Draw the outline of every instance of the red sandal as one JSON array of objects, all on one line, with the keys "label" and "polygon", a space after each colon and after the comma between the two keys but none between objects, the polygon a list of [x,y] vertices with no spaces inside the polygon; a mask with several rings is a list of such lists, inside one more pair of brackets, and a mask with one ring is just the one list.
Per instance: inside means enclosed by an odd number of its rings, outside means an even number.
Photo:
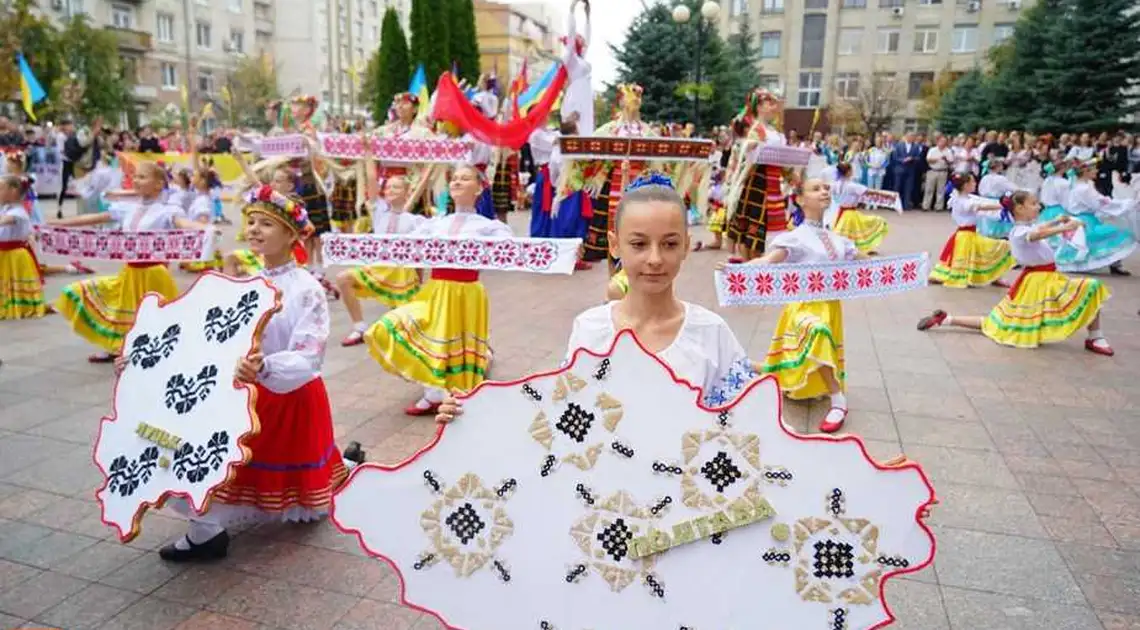
[{"label": "red sandal", "polygon": [[[831,434],[837,433],[842,429],[849,411],[849,410],[837,407],[831,407],[828,411],[824,419],[821,423],[819,428],[821,432]],[[830,422],[826,419],[832,410],[838,410],[842,412],[842,416],[840,420],[836,422]]]},{"label": "red sandal", "polygon": [[947,312],[940,310],[936,310],[930,315],[922,318],[919,322],[917,328],[920,331],[926,331],[932,328],[937,327],[942,325],[948,316]]}]

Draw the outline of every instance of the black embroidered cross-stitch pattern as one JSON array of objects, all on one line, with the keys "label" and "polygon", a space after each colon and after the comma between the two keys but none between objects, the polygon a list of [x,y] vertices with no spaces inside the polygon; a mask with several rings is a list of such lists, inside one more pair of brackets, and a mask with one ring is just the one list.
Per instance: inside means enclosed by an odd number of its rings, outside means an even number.
[{"label": "black embroidered cross-stitch pattern", "polygon": [[188,377],[182,373],[175,374],[167,380],[164,399],[167,409],[173,408],[179,415],[189,413],[195,406],[209,395],[217,381],[218,369],[213,365],[205,365],[195,377]]},{"label": "black embroidered cross-stitch pattern", "polygon": [[140,485],[149,481],[157,464],[159,457],[159,449],[153,445],[144,449],[137,459],[131,460],[124,456],[118,456],[112,461],[108,473],[108,489],[113,493],[118,493],[120,497],[127,497],[132,495]]},{"label": "black embroidered cross-stitch pattern", "polygon": [[727,427],[729,422],[730,414],[728,410],[724,410],[718,413],[718,424],[722,427]]},{"label": "black embroidered cross-stitch pattern", "polygon": [[658,461],[653,461],[652,468],[655,474],[660,474],[681,475],[685,472],[682,468],[674,463],[669,463]]},{"label": "black embroidered cross-stitch pattern", "polygon": [[423,476],[425,480],[425,484],[430,487],[434,494],[442,491],[442,485],[433,472],[429,470],[424,470]]},{"label": "black embroidered cross-stitch pattern", "polygon": [[608,375],[611,363],[609,358],[604,358],[600,363],[594,374],[594,378],[597,380],[604,380]]},{"label": "black embroidered cross-stitch pattern", "polygon": [[224,310],[219,307],[212,307],[207,311],[204,329],[207,341],[216,341],[221,344],[236,336],[243,326],[247,325],[253,318],[254,313],[258,307],[259,297],[257,291],[250,291],[240,297],[237,304]]},{"label": "black embroidered cross-stitch pattern", "polygon": [[587,569],[584,564],[578,564],[571,568],[566,575],[565,580],[568,583],[575,583],[580,581],[581,577],[586,573]]},{"label": "black embroidered cross-stitch pattern", "polygon": [[626,458],[633,458],[635,454],[635,450],[619,441],[616,440],[611,443],[611,448],[620,455]]},{"label": "black embroidered cross-stitch pattern", "polygon": [[559,430],[578,443],[584,442],[587,435],[595,418],[593,413],[587,411],[578,404],[571,402],[561,416],[555,426]]},{"label": "black embroidered cross-stitch pattern", "polygon": [[531,399],[536,402],[541,402],[543,398],[540,392],[539,392],[532,386],[528,383],[523,385],[522,390],[525,395]]},{"label": "black embroidered cross-stitch pattern", "polygon": [[772,564],[779,564],[786,565],[791,562],[792,556],[790,552],[773,548],[768,550],[762,555],[762,559],[767,563]]},{"label": "black embroidered cross-stitch pattern", "polygon": [[813,567],[815,578],[833,579],[848,578],[854,577],[854,557],[852,545],[845,543],[829,540],[824,541],[817,541],[814,546],[815,550]]},{"label": "black embroidered cross-stitch pattern", "polygon": [[513,478],[510,478],[503,481],[494,491],[499,498],[505,498],[514,492],[518,486],[517,480]]},{"label": "black embroidered cross-stitch pattern", "polygon": [[547,455],[544,460],[540,470],[540,475],[545,478],[551,474],[557,463],[557,458],[553,455]]},{"label": "black embroidered cross-stitch pattern", "polygon": [[470,503],[466,503],[455,511],[450,514],[445,521],[453,533],[463,544],[467,544],[476,537],[485,526],[483,521]]},{"label": "black embroidered cross-stitch pattern", "polygon": [[718,492],[723,493],[725,489],[743,477],[742,473],[725,451],[719,451],[715,457],[707,462],[701,467],[700,471],[710,483],[715,487]]},{"label": "black embroidered cross-stitch pattern", "polygon": [[665,598],[665,591],[664,586],[654,575],[650,574],[644,578],[645,585],[648,587],[652,595],[658,598]]},{"label": "black embroidered cross-stitch pattern", "polygon": [[144,370],[152,368],[162,360],[170,356],[180,338],[181,330],[179,324],[173,324],[164,331],[160,338],[153,338],[147,334],[141,335],[133,341],[129,356],[131,366],[139,366]]},{"label": "black embroidered cross-stitch pattern", "polygon": [[829,610],[831,618],[829,626],[829,630],[848,630],[847,615],[846,609],[834,609],[830,611]]},{"label": "black embroidered cross-stitch pattern", "polygon": [[619,562],[629,554],[629,541],[633,538],[633,533],[626,525],[622,518],[618,518],[595,536],[602,545],[603,549],[615,562]]},{"label": "black embroidered cross-stitch pattern", "polygon": [[425,553],[420,556],[418,560],[414,563],[413,568],[418,571],[427,568],[434,564],[436,560],[436,556],[431,553]]},{"label": "black embroidered cross-stitch pattern", "polygon": [[840,516],[846,512],[845,505],[846,501],[843,493],[840,489],[836,488],[829,493],[827,501],[827,510],[834,516]]},{"label": "black embroidered cross-stitch pattern", "polygon": [[655,503],[657,504],[650,508],[650,512],[655,516],[658,516],[672,504],[673,500],[670,496],[666,496]]},{"label": "black embroidered cross-stitch pattern", "polygon": [[581,483],[578,483],[575,489],[578,497],[588,506],[593,506],[596,501],[590,489]]},{"label": "black embroidered cross-stitch pattern", "polygon": [[199,483],[212,471],[217,471],[222,465],[224,460],[223,456],[229,452],[229,434],[225,431],[213,432],[206,445],[194,445],[185,441],[175,452],[172,467],[174,473],[179,480],[184,478],[191,483]]},{"label": "black embroidered cross-stitch pattern", "polygon": [[511,575],[505,564],[499,560],[493,560],[493,566],[499,579],[505,583],[509,583],[511,580]]},{"label": "black embroidered cross-stitch pattern", "polygon": [[900,556],[889,556],[880,555],[876,561],[880,566],[895,568],[907,568],[911,565],[907,559]]}]

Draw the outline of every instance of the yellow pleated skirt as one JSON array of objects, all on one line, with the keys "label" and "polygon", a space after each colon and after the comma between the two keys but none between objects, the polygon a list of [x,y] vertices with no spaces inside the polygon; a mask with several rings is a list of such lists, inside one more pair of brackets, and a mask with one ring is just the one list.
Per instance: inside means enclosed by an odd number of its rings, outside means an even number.
[{"label": "yellow pleated skirt", "polygon": [[371,355],[386,371],[428,387],[469,391],[485,379],[491,356],[489,344],[489,302],[483,285],[477,281],[459,281],[436,278],[428,282],[416,300],[390,311],[368,329],[364,337]]},{"label": "yellow pleated skirt", "polygon": [[726,230],[726,220],[727,222],[726,209],[722,206],[718,207],[710,214],[707,226],[708,232],[715,234],[723,234]]},{"label": "yellow pleated skirt", "polygon": [[930,280],[951,288],[965,288],[971,286],[983,286],[991,284],[1015,266],[1015,261],[1011,254],[1008,242],[979,235],[973,231],[958,230],[948,240],[939,261],[930,274]]},{"label": "yellow pleated skirt", "polygon": [[1010,298],[1007,294],[982,322],[982,333],[999,344],[1021,348],[1034,348],[1042,344],[1063,341],[1088,326],[1096,317],[1105,301],[1109,300],[1110,292],[1100,280],[1092,278],[1075,279],[1058,272],[1042,272],[1026,274],[1017,289],[1016,297]]},{"label": "yellow pleated skirt", "polygon": [[245,249],[232,251],[231,254],[237,261],[239,275],[252,276],[257,274],[264,270],[264,260],[258,255],[251,250]]},{"label": "yellow pleated skirt", "polygon": [[845,357],[843,343],[843,317],[841,301],[793,303],[785,305],[775,329],[769,350],[761,369],[762,373],[775,375],[785,396],[796,401],[829,395],[828,385],[819,373],[821,367],[831,367],[843,390],[845,381]]},{"label": "yellow pleated skirt", "polygon": [[35,260],[26,249],[12,249],[0,251],[0,320],[36,318],[44,316],[48,308],[44,300],[43,287]]},{"label": "yellow pleated skirt", "polygon": [[411,301],[421,291],[421,284],[419,275],[416,269],[403,267],[370,266],[352,269],[352,275],[359,297],[376,300],[391,308],[398,307]]},{"label": "yellow pleated skirt", "polygon": [[144,295],[151,292],[157,293],[167,300],[177,297],[179,290],[165,264],[144,267],[124,266],[116,276],[103,276],[77,282],[66,286],[55,304],[56,308],[78,335],[106,352],[115,353],[119,351],[125,336],[133,324],[139,303]]},{"label": "yellow pleated skirt", "polygon": [[194,273],[199,273],[211,270],[221,270],[224,265],[224,258],[220,251],[215,250],[213,259],[206,261],[201,261],[185,262],[180,264],[179,268],[184,271]]},{"label": "yellow pleated skirt", "polygon": [[853,241],[859,251],[865,254],[878,251],[889,231],[888,223],[883,217],[853,209],[842,210],[834,228],[834,232]]}]

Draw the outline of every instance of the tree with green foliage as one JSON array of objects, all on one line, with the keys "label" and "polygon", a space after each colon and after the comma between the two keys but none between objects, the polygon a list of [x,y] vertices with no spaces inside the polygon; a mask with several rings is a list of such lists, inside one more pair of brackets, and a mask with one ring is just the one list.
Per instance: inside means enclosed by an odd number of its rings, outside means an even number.
[{"label": "tree with green foliage", "polygon": [[379,49],[371,58],[368,63],[361,89],[367,100],[367,104],[374,120],[379,122],[386,119],[388,110],[395,95],[408,89],[412,68],[407,41],[399,20],[398,14],[394,8],[388,8],[384,15]]},{"label": "tree with green foliage", "polygon": [[268,130],[269,124],[265,119],[264,112],[268,103],[280,98],[276,68],[267,55],[255,57],[247,57],[238,61],[227,77],[226,86],[229,96],[229,108],[228,117],[234,124],[244,127],[250,127]]},{"label": "tree with green foliage", "polygon": [[473,0],[447,0],[449,8],[449,46],[450,60],[458,66],[459,75],[458,79],[465,79],[473,85],[477,82],[481,72],[480,65],[480,55],[476,27]]},{"label": "tree with green foliage", "polygon": [[702,24],[701,80],[698,85],[694,78],[698,27],[692,22],[700,18],[697,0],[683,0],[690,7],[693,18],[688,24],[678,24],[673,21],[670,8],[660,4],[649,5],[633,21],[621,46],[610,46],[618,64],[618,82],[638,82],[644,87],[642,113],[644,120],[667,122],[691,122],[694,114],[693,96],[699,94],[701,125],[706,126],[727,122],[741,104],[730,101],[730,92],[736,75],[726,59],[725,45],[714,25]]},{"label": "tree with green foliage", "polygon": [[1042,96],[1050,93],[1041,72],[1055,23],[1062,12],[1060,6],[1068,0],[1039,0],[1036,4],[1025,11],[1015,26],[1013,36],[1005,42],[989,50],[987,57],[990,65],[989,92],[992,98],[992,107],[989,123],[997,128],[1006,129],[1023,128],[1035,118],[1035,113]]},{"label": "tree with green foliage", "polygon": [[738,30],[727,37],[726,47],[729,63],[734,74],[732,86],[726,91],[729,102],[742,106],[749,91],[755,87],[757,75],[760,64],[760,52],[756,45],[756,33],[752,30],[750,14],[746,11],[740,16]]},{"label": "tree with green foliage", "polygon": [[78,113],[88,119],[99,115],[109,119],[132,107],[133,77],[129,82],[124,76],[124,63],[119,51],[118,39],[113,32],[92,26],[86,15],[81,14],[73,17],[57,35],[56,54],[60,56],[67,72],[76,74],[83,87],[83,94]]},{"label": "tree with green foliage", "polygon": [[411,42],[411,66],[415,67],[420,63],[424,64],[429,90],[434,89],[435,82],[442,73],[450,69],[449,30],[448,21],[450,0],[413,0],[410,16]]},{"label": "tree with green foliage", "polygon": [[18,52],[22,52],[37,79],[48,92],[48,99],[35,106],[37,116],[50,113],[56,95],[51,88],[64,72],[57,46],[58,42],[55,29],[51,23],[43,14],[34,0],[14,0],[6,9],[0,9],[0,59],[4,60],[0,65],[0,101],[18,97],[20,86],[20,74],[15,60]]},{"label": "tree with green foliage", "polygon": [[947,134],[972,133],[981,127],[986,126],[990,108],[985,75],[980,68],[975,68],[960,77],[949,91],[940,99],[939,126],[940,130]]}]

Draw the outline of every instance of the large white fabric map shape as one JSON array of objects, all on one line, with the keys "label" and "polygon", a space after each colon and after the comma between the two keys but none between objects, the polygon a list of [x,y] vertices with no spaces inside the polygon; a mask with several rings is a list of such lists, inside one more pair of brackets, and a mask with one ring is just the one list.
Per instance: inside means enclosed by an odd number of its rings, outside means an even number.
[{"label": "large white fabric map shape", "polygon": [[872,462],[858,439],[790,435],[780,424],[780,394],[774,378],[757,379],[729,408],[710,409],[697,406],[698,392],[679,381],[628,333],[621,334],[607,357],[578,352],[569,368],[508,384],[486,383],[464,402],[464,414],[416,457],[392,470],[371,463],[357,468],[334,498],[333,519],[342,530],[356,534],[367,551],[390,562],[401,575],[403,603],[437,616],[449,628],[468,630],[735,630],[770,628],[805,630],[861,630],[885,626],[893,620],[882,594],[887,577],[922,569],[934,559],[934,538],[919,516],[934,500],[933,490],[917,464],[889,468]]},{"label": "large white fabric map shape", "polygon": [[102,520],[116,529],[123,543],[138,535],[141,517],[149,507],[160,507],[170,495],[185,498],[196,511],[204,512],[213,490],[225,482],[235,466],[247,461],[249,453],[241,441],[259,430],[252,385],[239,385],[233,380],[237,361],[252,350],[270,316],[280,308],[278,291],[262,278],[238,280],[210,272],[201,276],[184,295],[164,304],[157,294],[147,294],[140,305],[135,323],[125,339],[123,350],[127,365],[115,385],[112,416],[103,418],[94,449],[94,460],[106,479],[95,495],[102,506]]}]

